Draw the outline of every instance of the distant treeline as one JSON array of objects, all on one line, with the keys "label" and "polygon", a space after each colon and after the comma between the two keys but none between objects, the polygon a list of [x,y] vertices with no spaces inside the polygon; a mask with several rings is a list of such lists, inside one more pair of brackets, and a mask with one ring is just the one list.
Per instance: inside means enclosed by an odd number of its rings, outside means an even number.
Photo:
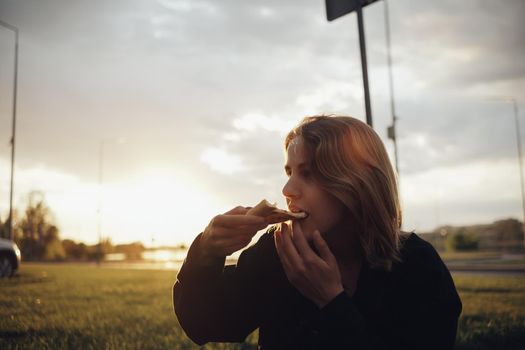
[{"label": "distant treeline", "polygon": [[[61,240],[59,229],[54,223],[54,219],[50,209],[45,203],[43,195],[38,192],[33,192],[29,194],[27,207],[22,217],[18,218],[18,213],[14,213],[13,217],[14,227],[13,225],[14,238],[21,251],[23,261],[95,261],[102,260],[106,254],[115,253],[123,253],[128,260],[136,260],[140,259],[145,248],[140,242],[136,242],[128,244],[113,245],[109,239],[104,239],[98,244],[92,245],[88,245],[68,239]],[[0,219],[0,235],[5,238],[9,237],[9,226],[8,219],[4,222]]]},{"label": "distant treeline", "polygon": [[510,252],[524,251],[524,239],[522,222],[512,218],[509,219],[499,220],[489,224],[465,226],[443,226],[438,228],[431,232],[426,233],[422,233],[422,237],[431,243],[436,249],[441,250],[457,251],[478,250]]},{"label": "distant treeline", "polygon": [[[142,243],[138,242],[127,244],[113,245],[110,239],[103,239],[100,243],[93,245],[88,245],[68,239],[61,240],[59,229],[54,223],[54,219],[50,209],[45,203],[43,195],[38,192],[31,192],[28,198],[28,203],[23,215],[19,219],[16,211],[13,216],[14,225],[13,229],[15,240],[21,251],[23,260],[28,261],[94,261],[103,260],[106,254],[119,253],[124,255],[126,260],[142,260],[142,253],[146,250]],[[510,218],[503,220],[496,221],[490,224],[465,226],[442,226],[430,232],[418,232],[438,250],[463,251],[470,250],[494,250],[512,252],[524,250],[523,224],[518,220]],[[0,236],[8,238],[9,222],[2,222],[0,216]]]}]

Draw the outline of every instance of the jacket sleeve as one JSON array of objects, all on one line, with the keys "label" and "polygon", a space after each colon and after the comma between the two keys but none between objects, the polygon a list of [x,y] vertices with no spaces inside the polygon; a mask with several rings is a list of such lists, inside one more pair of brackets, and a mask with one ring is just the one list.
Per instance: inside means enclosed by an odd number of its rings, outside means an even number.
[{"label": "jacket sleeve", "polygon": [[225,266],[225,258],[219,258],[214,261],[204,264],[199,257],[201,253],[199,244],[202,233],[193,241],[173,288],[173,296],[174,310],[182,327],[190,339],[200,345],[210,342],[243,342],[246,337],[259,326],[258,288],[255,256],[258,248],[257,244],[245,250],[239,258],[237,265]]},{"label": "jacket sleeve", "polygon": [[[448,270],[434,250],[435,257],[424,257],[420,264],[405,272],[398,293],[394,293],[394,300],[390,300],[387,315],[382,315],[387,319],[377,323],[370,319],[366,320],[360,312],[353,298],[342,292],[321,310],[309,322],[310,332],[317,334],[320,342],[330,348],[339,348],[376,350],[397,349],[414,350],[418,349],[439,350],[452,349],[455,342],[458,318],[461,312],[461,302],[457,293],[452,279]],[[387,289],[384,293],[390,293]]]}]

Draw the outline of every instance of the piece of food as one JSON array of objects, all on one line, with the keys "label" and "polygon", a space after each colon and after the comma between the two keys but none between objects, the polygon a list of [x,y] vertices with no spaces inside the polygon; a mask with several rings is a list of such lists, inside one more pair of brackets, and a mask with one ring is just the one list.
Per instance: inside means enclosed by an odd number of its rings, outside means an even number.
[{"label": "piece of food", "polygon": [[264,199],[254,207],[249,210],[245,215],[251,215],[260,216],[265,218],[267,223],[272,224],[283,222],[289,220],[305,219],[308,215],[306,212],[296,212],[296,213],[277,208],[275,204],[272,204],[265,199]]}]

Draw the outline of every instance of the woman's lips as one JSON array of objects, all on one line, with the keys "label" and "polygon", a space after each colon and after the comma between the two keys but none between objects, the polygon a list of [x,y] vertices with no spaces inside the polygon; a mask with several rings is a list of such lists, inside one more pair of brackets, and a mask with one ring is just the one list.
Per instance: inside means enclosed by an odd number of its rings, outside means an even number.
[{"label": "woman's lips", "polygon": [[294,212],[292,213],[297,213],[302,212],[306,214],[306,217],[310,216],[309,215],[309,213],[305,210],[301,208],[294,206],[288,206],[289,211]]},{"label": "woman's lips", "polygon": [[294,212],[303,212],[304,210],[299,207],[291,205],[288,206],[289,211]]}]

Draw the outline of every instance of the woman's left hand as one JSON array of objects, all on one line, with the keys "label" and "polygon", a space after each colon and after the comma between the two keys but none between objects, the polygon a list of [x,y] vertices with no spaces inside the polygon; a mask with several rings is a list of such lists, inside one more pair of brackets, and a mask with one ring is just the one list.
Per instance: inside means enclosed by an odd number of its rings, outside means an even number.
[{"label": "woman's left hand", "polygon": [[[298,222],[291,223],[291,229],[287,223],[282,223],[275,232],[274,236],[276,248],[285,272],[290,282],[306,297],[312,301],[321,309],[344,290],[342,284],[341,277],[337,262],[335,257],[332,253],[318,230],[314,231],[313,238],[315,246],[319,252],[320,256],[310,247]],[[291,233],[293,229],[293,238]]]}]

